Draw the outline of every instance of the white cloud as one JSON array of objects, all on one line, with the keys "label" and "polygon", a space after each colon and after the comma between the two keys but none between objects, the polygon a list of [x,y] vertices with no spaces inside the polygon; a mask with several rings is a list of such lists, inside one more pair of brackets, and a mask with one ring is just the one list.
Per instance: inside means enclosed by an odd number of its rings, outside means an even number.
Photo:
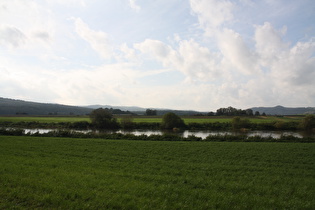
[{"label": "white cloud", "polygon": [[151,55],[153,59],[155,59],[163,63],[164,66],[168,66],[172,65],[173,61],[177,59],[178,59],[178,57],[176,53],[172,48],[161,41],[157,40],[146,39],[144,42],[140,43],[134,45],[134,48],[140,50],[142,53]]},{"label": "white cloud", "polygon": [[212,80],[220,76],[221,72],[219,67],[221,57],[217,54],[211,53],[208,48],[200,46],[198,43],[193,40],[185,40],[179,41],[177,51],[170,46],[160,41],[156,40],[146,40],[141,43],[135,44],[135,48],[141,51],[142,53],[150,55],[152,59],[154,59],[162,63],[164,67],[176,69],[186,75],[186,80],[191,82],[196,81],[207,81]]},{"label": "white cloud", "polygon": [[77,33],[79,36],[90,44],[92,48],[104,58],[107,59],[111,58],[112,54],[112,48],[109,39],[109,37],[105,32],[101,31],[95,31],[89,28],[90,27],[79,18],[75,18],[75,29]]},{"label": "white cloud", "polygon": [[139,60],[136,53],[135,49],[131,48],[128,47],[126,43],[125,43],[120,46],[120,50],[123,54],[123,58],[129,61],[132,61],[137,62]]},{"label": "white cloud", "polygon": [[46,0],[46,2],[50,3],[52,5],[59,4],[69,6],[79,6],[77,5],[84,7],[86,6],[86,4],[85,0]]},{"label": "white cloud", "polygon": [[16,0],[6,1],[2,3],[2,7],[0,7],[0,17],[1,21],[0,28],[0,35],[1,43],[6,45],[17,50],[22,47],[27,50],[29,54],[33,54],[33,50],[43,49],[47,50],[49,47],[49,42],[53,42],[56,27],[55,20],[53,20],[53,16],[51,11],[47,8],[32,0],[28,1]]},{"label": "white cloud", "polygon": [[251,74],[256,73],[260,70],[259,69],[257,65],[257,58],[254,52],[248,48],[240,34],[237,33],[230,29],[225,29],[220,33],[218,35],[218,44],[224,58],[229,62],[231,62],[231,65],[235,67],[240,73],[248,75]]},{"label": "white cloud", "polygon": [[187,79],[191,81],[195,81],[196,79],[200,81],[210,81],[216,79],[221,76],[223,71],[220,67],[221,57],[219,54],[210,52],[208,48],[201,46],[193,40],[184,40],[179,42],[179,51],[180,59],[176,61],[176,65],[177,69],[181,70],[188,77]]},{"label": "white cloud", "polygon": [[51,39],[51,37],[49,33],[45,31],[36,31],[38,32],[33,32],[33,34],[32,34],[35,39],[38,39],[45,42],[49,42]]},{"label": "white cloud", "polygon": [[229,1],[225,0],[190,0],[190,4],[193,12],[197,14],[200,26],[205,30],[208,35],[212,35],[217,28],[221,26],[225,23],[232,20],[233,19],[233,15],[232,11],[234,7],[233,3]]},{"label": "white cloud", "polygon": [[138,4],[137,6],[136,0],[129,0],[129,4],[131,8],[137,12],[138,12],[142,9],[141,8]]},{"label": "white cloud", "polygon": [[[165,3],[143,3],[140,8],[137,0],[113,1],[53,0],[39,1],[10,0],[0,2],[0,87],[2,96],[46,102],[54,102],[70,104],[90,104],[135,105],[147,107],[166,107],[180,109],[195,109],[208,111],[227,106],[233,106],[239,108],[247,108],[251,106],[271,106],[280,104],[287,106],[313,106],[315,102],[315,88],[313,78],[315,78],[315,39],[311,32],[315,23],[304,23],[308,28],[306,35],[302,32],[306,28],[300,28],[303,19],[289,18],[297,22],[292,25],[290,21],[285,21],[290,14],[290,8],[298,3],[289,2],[291,6],[286,7],[285,12],[265,15],[265,11],[277,11],[268,4],[249,0],[230,1],[226,0],[176,0],[164,7]],[[276,8],[280,8],[287,1],[278,1]],[[128,7],[142,12],[135,15]],[[99,59],[91,50],[93,50],[106,60]],[[295,40],[290,38],[293,33],[297,33]],[[259,10],[262,4],[264,11]],[[106,12],[102,11],[106,4]],[[70,21],[71,16],[77,17]],[[251,17],[250,21],[243,21]]]},{"label": "white cloud", "polygon": [[256,49],[259,54],[264,58],[262,59],[272,60],[276,58],[278,56],[284,51],[288,49],[288,44],[284,43],[281,37],[284,33],[285,29],[285,27],[280,31],[276,31],[269,22],[266,22],[262,25],[255,26],[255,34],[254,38],[256,43]]},{"label": "white cloud", "polygon": [[18,29],[12,26],[0,26],[0,45],[6,45],[6,46],[15,48],[24,45],[27,39],[23,32],[22,32]]}]

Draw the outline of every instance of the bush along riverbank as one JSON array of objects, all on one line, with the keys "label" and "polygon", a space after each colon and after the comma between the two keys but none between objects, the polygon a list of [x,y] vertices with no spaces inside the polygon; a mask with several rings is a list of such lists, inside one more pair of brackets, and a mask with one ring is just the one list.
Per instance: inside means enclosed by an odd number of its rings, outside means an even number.
[{"label": "bush along riverbank", "polygon": [[[273,122],[269,122],[255,123],[249,122],[244,124],[240,126],[236,126],[231,122],[214,122],[192,123],[186,123],[183,129],[192,130],[208,130],[217,131],[238,129],[261,130],[293,130],[291,131],[301,130],[300,123],[296,122],[282,122],[277,121]],[[23,121],[19,122],[0,122],[0,127],[5,128],[25,128],[52,129],[71,129],[82,130],[95,129],[92,123],[86,121],[72,122],[59,122],[53,123],[31,122],[26,122]],[[161,123],[155,122],[130,122],[127,124],[117,123],[116,129],[142,129],[157,130],[161,129]]]},{"label": "bush along riverbank", "polygon": [[2,128],[0,131],[0,135],[13,136],[26,136],[49,137],[56,137],[79,138],[96,138],[103,139],[126,140],[133,140],[156,141],[201,141],[224,142],[292,142],[311,143],[315,143],[315,137],[306,137],[300,138],[295,136],[289,135],[284,135],[279,138],[274,138],[270,136],[266,137],[258,136],[234,135],[210,135],[203,139],[199,137],[192,135],[187,136],[189,137],[184,137],[174,134],[152,135],[137,135],[131,134],[113,133],[91,132],[87,132],[85,133],[68,130],[56,130],[45,133],[38,133],[40,132],[33,133],[27,132],[23,129],[6,129]]}]

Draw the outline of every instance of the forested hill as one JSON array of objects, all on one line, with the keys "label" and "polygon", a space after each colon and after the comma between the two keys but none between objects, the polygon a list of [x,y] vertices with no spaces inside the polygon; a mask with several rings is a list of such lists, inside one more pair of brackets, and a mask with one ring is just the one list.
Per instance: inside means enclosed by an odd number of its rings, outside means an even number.
[{"label": "forested hill", "polygon": [[291,108],[280,106],[277,106],[273,107],[255,107],[251,108],[255,113],[256,111],[260,112],[260,114],[264,113],[268,115],[294,115],[311,114],[315,114],[315,107],[305,107]]},{"label": "forested hill", "polygon": [[[143,115],[145,114],[145,108],[137,107],[127,107],[103,106],[97,105],[86,107],[73,106],[57,104],[31,102],[27,101],[4,98],[0,97],[0,115],[85,115],[90,114],[92,110],[97,108],[102,107],[107,109],[114,114],[134,114],[132,113]],[[289,108],[281,106],[277,106],[275,107],[257,107],[249,108],[255,113],[257,110],[260,114],[264,113],[268,115],[292,115],[311,114],[315,114],[315,107],[307,107]],[[158,115],[162,115],[168,112],[173,112],[179,115],[197,115],[201,114],[206,115],[206,112],[200,112],[189,110],[180,110],[160,109],[156,109]]]},{"label": "forested hill", "polygon": [[41,103],[31,102],[20,100],[9,99],[0,97],[0,115],[85,115],[90,113],[93,109],[75,106],[62,105],[58,104]]}]

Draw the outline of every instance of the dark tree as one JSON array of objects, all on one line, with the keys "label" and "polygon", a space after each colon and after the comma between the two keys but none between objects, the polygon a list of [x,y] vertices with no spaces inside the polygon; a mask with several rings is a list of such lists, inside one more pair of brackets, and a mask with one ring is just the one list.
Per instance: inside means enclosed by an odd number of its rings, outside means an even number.
[{"label": "dark tree", "polygon": [[303,119],[300,124],[300,127],[305,130],[310,130],[315,129],[315,115],[306,115]]},{"label": "dark tree", "polygon": [[165,129],[183,128],[186,126],[184,122],[179,116],[174,113],[170,112],[171,113],[165,113],[167,114],[163,115],[161,127]]},{"label": "dark tree", "polygon": [[249,116],[253,116],[253,110],[251,109],[247,109],[246,111],[246,115]]},{"label": "dark tree", "polygon": [[255,116],[260,116],[260,115],[259,111],[256,111],[255,114]]},{"label": "dark tree", "polygon": [[123,116],[121,119],[120,124],[121,122],[121,127],[125,129],[132,129],[134,127],[133,118],[131,115],[125,115],[127,116]]},{"label": "dark tree", "polygon": [[230,107],[225,108],[221,108],[217,110],[216,115],[221,116],[219,115],[230,116],[252,116],[253,114],[253,110],[251,109],[241,110],[243,109],[237,109],[230,106]]},{"label": "dark tree", "polygon": [[107,110],[102,108],[100,108],[92,111],[90,115],[90,118],[93,126],[98,129],[110,129],[117,128],[118,126],[118,122],[117,124],[116,118],[114,118],[110,111]]},{"label": "dark tree", "polygon": [[147,109],[146,111],[146,115],[149,116],[153,116],[157,115],[157,111],[152,109]]},{"label": "dark tree", "polygon": [[207,113],[207,116],[214,116],[216,114],[214,112],[211,112]]},{"label": "dark tree", "polygon": [[234,117],[232,120],[232,128],[236,130],[239,129],[244,128],[248,128],[250,124],[249,120],[245,118],[246,119],[238,117]]}]

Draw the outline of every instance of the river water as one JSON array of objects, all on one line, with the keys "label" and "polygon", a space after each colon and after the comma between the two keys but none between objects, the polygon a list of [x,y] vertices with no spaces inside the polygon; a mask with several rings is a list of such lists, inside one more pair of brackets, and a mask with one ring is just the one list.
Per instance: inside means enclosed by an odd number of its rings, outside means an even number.
[{"label": "river water", "polygon": [[[193,135],[197,137],[201,137],[203,139],[210,135],[212,136],[219,135],[245,135],[249,137],[252,136],[269,137],[276,138],[276,139],[281,137],[282,136],[287,136],[289,135],[294,136],[299,138],[308,137],[315,137],[315,133],[302,132],[284,131],[252,131],[244,132],[222,131],[207,131],[203,130],[195,131],[186,130],[182,132],[176,132],[156,130],[114,130],[112,131],[107,131],[104,133],[120,133],[124,134],[143,135],[162,135],[166,133],[169,133],[178,135],[183,137],[187,137],[191,135]],[[56,131],[56,129],[24,129],[26,134],[27,133],[34,134],[34,133],[38,133],[42,134],[47,133],[51,131]],[[72,131],[85,133],[92,132],[100,132],[102,131],[82,130],[70,130]]]}]

